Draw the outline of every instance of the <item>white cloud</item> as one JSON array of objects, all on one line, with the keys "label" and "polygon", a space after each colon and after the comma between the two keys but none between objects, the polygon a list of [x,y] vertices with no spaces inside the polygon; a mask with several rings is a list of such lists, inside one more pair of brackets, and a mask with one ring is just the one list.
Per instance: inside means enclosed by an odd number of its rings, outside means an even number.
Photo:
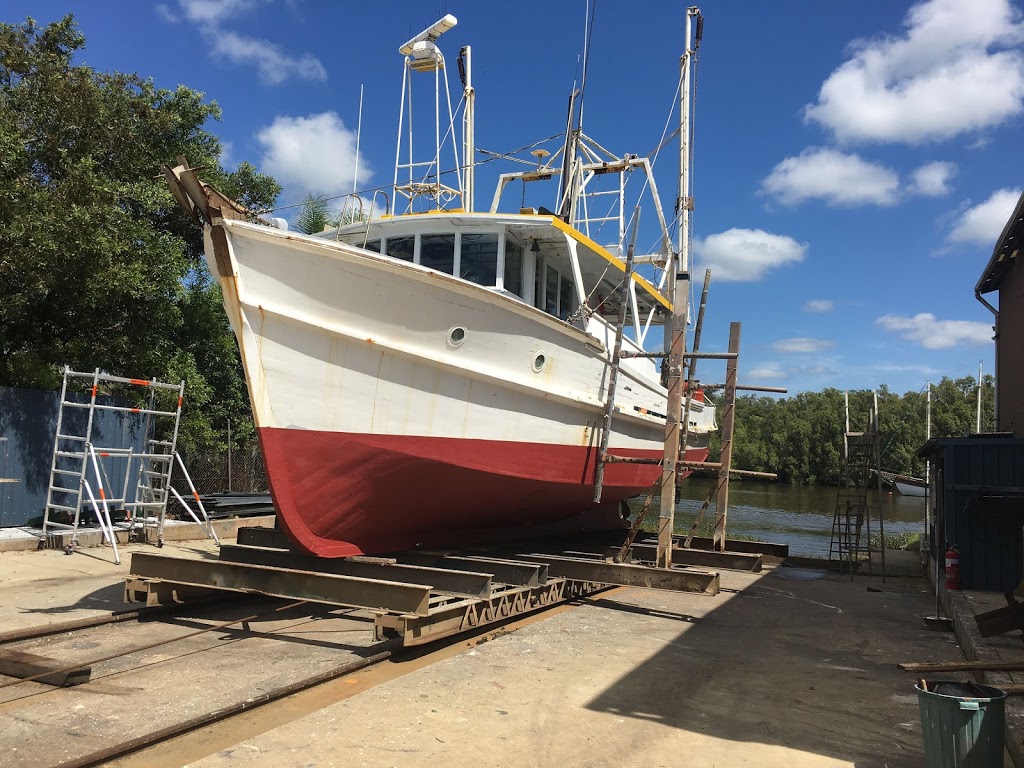
[{"label": "white cloud", "polygon": [[205,25],[217,25],[231,17],[237,16],[241,12],[246,11],[256,4],[253,0],[178,0],[180,8],[188,20],[196,24]]},{"label": "white cloud", "polygon": [[865,160],[859,156],[821,147],[809,147],[796,156],[787,158],[780,162],[762,182],[761,189],[784,204],[793,205],[808,199],[822,199],[832,206],[891,205],[897,202],[899,190],[899,175],[891,169]]},{"label": "white cloud", "polygon": [[925,376],[933,376],[938,374],[939,370],[926,365],[914,364],[905,364],[877,363],[872,366],[873,369],[884,372],[904,373],[902,372],[916,373]]},{"label": "white cloud", "polygon": [[983,322],[954,320],[938,320],[932,313],[920,313],[912,317],[893,315],[885,315],[878,318],[876,324],[886,330],[900,334],[903,338],[917,343],[927,349],[944,349],[956,346],[990,344],[993,332],[991,326]]},{"label": "white cloud", "polygon": [[[301,79],[318,81],[326,79],[327,73],[320,61],[310,54],[292,56],[270,41],[237,33],[228,28],[233,20],[249,11],[266,0],[178,0],[178,5],[183,16],[196,27],[207,41],[212,55],[235,64],[254,67],[264,83],[275,85],[294,77]],[[178,21],[175,14],[162,2],[156,6],[157,13],[171,23]]]},{"label": "white cloud", "polygon": [[1009,0],[930,0],[914,5],[906,15],[903,34],[852,43],[853,56],[833,72],[821,86],[817,103],[805,106],[805,120],[816,122],[831,130],[839,140],[917,143],[945,139],[964,133],[995,126],[1024,111],[1024,53],[1011,47],[1024,40],[1024,26],[1020,22],[1020,13]]},{"label": "white cloud", "polygon": [[308,80],[324,80],[327,76],[326,70],[318,59],[308,54],[297,57],[290,56],[283,52],[281,48],[267,41],[218,29],[206,35],[212,44],[213,52],[234,63],[254,66],[265,83],[275,85],[293,77]]},{"label": "white cloud", "polygon": [[695,253],[703,268],[711,268],[716,280],[731,281],[756,281],[762,279],[769,270],[803,261],[808,246],[786,236],[772,234],[759,229],[745,229],[733,228],[726,231],[693,241]]},{"label": "white cloud", "polygon": [[171,23],[178,23],[180,19],[165,3],[155,3],[154,8],[155,12],[165,21]]},{"label": "white cloud", "polygon": [[948,194],[951,190],[949,183],[957,170],[957,165],[947,162],[932,162],[923,165],[913,171],[908,189],[909,193],[929,197],[940,197]]},{"label": "white cloud", "polygon": [[233,142],[226,140],[221,140],[221,150],[219,158],[219,162],[222,167],[226,168],[230,165],[233,158],[234,146]]},{"label": "white cloud", "polygon": [[[314,195],[330,195],[351,191],[356,167],[355,132],[347,128],[334,111],[302,117],[277,116],[272,124],[260,130],[255,137],[263,149],[260,169],[285,184],[293,184]],[[367,180],[372,172],[365,161],[360,156],[359,165],[360,178]]]},{"label": "white cloud", "polygon": [[771,347],[779,352],[797,354],[814,354],[823,352],[835,346],[835,342],[830,340],[805,337],[792,337],[794,338],[781,339],[773,343]]},{"label": "white cloud", "polygon": [[761,366],[753,368],[744,376],[754,383],[760,380],[779,379],[783,379],[787,377],[787,373],[780,368],[777,364],[772,363],[768,363]]},{"label": "white cloud", "polygon": [[1021,189],[1000,189],[995,192],[983,203],[963,210],[946,239],[948,244],[970,244],[993,245],[999,236],[1013,212],[1021,194]]},{"label": "white cloud", "polygon": [[826,313],[832,311],[834,308],[834,303],[832,300],[822,299],[815,299],[813,300],[809,300],[803,304],[804,311],[818,313]]}]

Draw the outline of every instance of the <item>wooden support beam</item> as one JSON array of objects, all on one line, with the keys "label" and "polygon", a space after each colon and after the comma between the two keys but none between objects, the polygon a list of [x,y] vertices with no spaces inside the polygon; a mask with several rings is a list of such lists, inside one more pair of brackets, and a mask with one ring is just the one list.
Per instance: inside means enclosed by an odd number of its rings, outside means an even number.
[{"label": "wooden support beam", "polygon": [[729,352],[735,356],[728,361],[726,373],[725,404],[721,441],[721,461],[716,498],[716,522],[714,536],[714,550],[724,551],[725,544],[728,508],[729,476],[731,465],[735,416],[737,361],[740,345],[741,324],[733,321],[730,325]]},{"label": "wooden support beam", "polygon": [[668,389],[658,528],[658,550],[657,567],[662,568],[671,568],[672,542],[678,476],[677,467],[681,443],[680,425],[684,392],[683,362],[686,349],[686,327],[688,318],[690,277],[683,260],[683,269],[669,274],[673,279],[673,305],[670,328],[671,332],[668,354]]},{"label": "wooden support beam", "polygon": [[88,682],[91,676],[91,667],[87,666],[68,670],[66,662],[51,658],[14,650],[0,651],[0,675],[21,679],[32,678],[37,682],[59,687],[73,686]]}]

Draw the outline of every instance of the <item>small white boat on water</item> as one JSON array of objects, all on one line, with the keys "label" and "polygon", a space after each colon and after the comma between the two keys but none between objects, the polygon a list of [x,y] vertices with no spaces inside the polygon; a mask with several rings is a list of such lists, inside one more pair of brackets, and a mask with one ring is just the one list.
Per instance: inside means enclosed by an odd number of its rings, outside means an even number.
[{"label": "small white boat on water", "polygon": [[[467,48],[459,55],[467,112],[460,161],[457,147],[446,148],[438,130],[433,160],[397,162],[395,182],[385,208],[368,205],[350,224],[311,236],[267,225],[199,180],[187,164],[165,169],[176,198],[192,215],[202,215],[210,272],[218,279],[239,346],[279,523],[302,550],[327,558],[440,546],[558,529],[598,529],[620,525],[619,502],[647,490],[663,471],[657,464],[605,464],[600,504],[593,501],[614,346],[621,317],[629,328],[621,337],[623,351],[643,353],[650,331],[670,320],[673,279],[686,268],[683,242],[674,250],[647,158],[611,155],[570,123],[562,148],[550,154],[535,151],[536,166],[501,176],[489,211],[473,210],[473,93]],[[666,391],[659,368],[650,358],[623,358],[617,367],[608,452],[625,457],[661,459],[665,444]],[[631,175],[647,182],[662,236],[660,253],[645,254],[643,269],[627,273],[628,215],[624,181]],[[457,119],[443,111],[447,72],[436,38],[456,24],[449,15],[399,50],[406,57],[404,88],[426,72],[437,89],[435,117],[448,120],[453,138]],[[502,190],[511,181],[561,180],[556,212],[517,208],[501,212]],[[684,459],[705,460],[716,411],[699,390],[690,399]],[[588,199],[602,177],[613,177],[617,214],[600,220],[612,222],[612,243],[602,245],[590,236],[597,229]],[[437,158],[454,148],[455,177],[445,184]],[[398,157],[403,155],[401,115]]]}]

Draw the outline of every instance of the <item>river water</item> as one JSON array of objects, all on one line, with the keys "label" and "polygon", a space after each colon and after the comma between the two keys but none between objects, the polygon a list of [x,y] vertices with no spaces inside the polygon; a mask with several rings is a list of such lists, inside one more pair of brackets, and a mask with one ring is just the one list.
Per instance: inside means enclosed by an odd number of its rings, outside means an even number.
[{"label": "river water", "polygon": [[[733,537],[738,535],[775,543],[788,544],[793,555],[828,556],[837,495],[836,487],[802,486],[771,483],[734,481],[730,483],[727,536]],[[920,534],[924,529],[925,498],[906,497],[883,490],[880,505],[886,536],[903,533]],[[676,508],[676,532],[688,531],[713,481],[708,479],[689,478],[682,485],[680,501]],[[715,508],[713,502],[704,519],[714,521]],[[657,517],[658,502],[656,498],[649,521]],[[878,522],[872,518],[870,531],[877,534]],[[639,502],[632,502],[635,509]]]}]

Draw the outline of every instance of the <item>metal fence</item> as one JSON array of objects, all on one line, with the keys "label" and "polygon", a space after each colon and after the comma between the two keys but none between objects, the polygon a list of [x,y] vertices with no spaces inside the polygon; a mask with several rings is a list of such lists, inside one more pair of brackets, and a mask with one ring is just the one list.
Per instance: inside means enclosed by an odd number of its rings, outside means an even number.
[{"label": "metal fence", "polygon": [[258,445],[254,444],[242,449],[198,451],[182,457],[197,489],[201,494],[230,492],[266,492],[268,487],[263,457]]}]

